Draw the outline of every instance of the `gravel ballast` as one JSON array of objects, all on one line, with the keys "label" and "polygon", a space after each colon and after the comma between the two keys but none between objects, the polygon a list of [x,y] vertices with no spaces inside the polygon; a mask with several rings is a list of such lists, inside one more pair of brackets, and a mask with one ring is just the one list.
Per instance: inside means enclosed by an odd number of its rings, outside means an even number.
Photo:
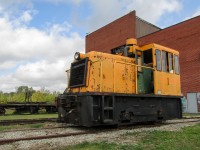
[{"label": "gravel ballast", "polygon": [[[50,150],[63,147],[70,145],[78,144],[86,141],[89,142],[98,142],[103,141],[114,142],[122,144],[135,144],[139,141],[141,137],[133,136],[124,136],[125,134],[130,133],[134,133],[138,132],[141,133],[141,136],[148,132],[155,131],[155,130],[164,131],[179,131],[184,127],[192,126],[198,123],[199,122],[187,122],[190,120],[186,119],[188,120],[182,120],[180,121],[186,123],[168,124],[160,126],[150,127],[145,125],[140,128],[132,126],[131,128],[125,129],[127,128],[112,130],[112,131],[96,133],[97,134],[89,134],[74,136],[58,138],[47,139],[39,140],[21,141],[12,143],[10,144],[0,145],[0,150],[25,150],[29,149],[34,150]],[[5,139],[16,138],[25,137],[40,136],[58,134],[69,133],[73,133],[83,131],[87,130],[84,128],[66,127],[68,128],[45,129],[32,130],[18,131],[8,132],[4,132],[0,134],[0,140]],[[176,122],[176,119],[172,121],[167,121],[170,122]],[[199,120],[197,119],[190,119],[193,120]],[[180,120],[177,120],[178,123]]]}]

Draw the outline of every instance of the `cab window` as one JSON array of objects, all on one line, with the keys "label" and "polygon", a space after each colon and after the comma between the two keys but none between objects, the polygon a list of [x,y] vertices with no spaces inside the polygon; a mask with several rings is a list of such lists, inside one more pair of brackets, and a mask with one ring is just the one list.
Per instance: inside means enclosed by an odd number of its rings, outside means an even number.
[{"label": "cab window", "polygon": [[148,50],[143,51],[143,57],[144,59],[143,60],[144,64],[148,67],[153,67],[153,63],[152,54],[152,49],[148,49]]},{"label": "cab window", "polygon": [[167,72],[167,56],[165,51],[162,51],[162,70],[163,72]]},{"label": "cab window", "polygon": [[174,61],[175,69],[175,73],[177,74],[181,73],[179,71],[179,59],[178,55],[174,55]]},{"label": "cab window", "polygon": [[157,49],[156,52],[156,69],[160,71],[161,71],[161,51]]},{"label": "cab window", "polygon": [[168,69],[169,73],[174,73],[173,68],[173,57],[172,53],[168,53],[168,61],[169,71]]}]

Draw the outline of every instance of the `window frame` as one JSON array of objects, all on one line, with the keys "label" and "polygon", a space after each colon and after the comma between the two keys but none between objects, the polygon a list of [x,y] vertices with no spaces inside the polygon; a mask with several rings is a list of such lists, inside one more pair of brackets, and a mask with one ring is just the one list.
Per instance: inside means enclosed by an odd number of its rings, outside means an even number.
[{"label": "window frame", "polygon": [[[168,72],[167,69],[167,60],[168,62],[167,56],[167,52],[163,50],[162,51],[162,57],[161,55],[162,59],[162,72]],[[164,69],[165,69],[165,70],[164,71]]]},{"label": "window frame", "polygon": [[[179,75],[180,74],[180,70],[179,59],[179,55],[174,54],[174,70],[175,74]],[[176,60],[176,58],[177,58],[177,59]]]},{"label": "window frame", "polygon": [[[143,67],[142,69],[143,63],[143,51],[136,49],[136,56],[135,54],[136,60],[136,64],[141,66],[137,66],[137,71],[141,73],[142,71],[143,73]],[[142,54],[139,56],[138,53]],[[139,60],[140,57],[140,62]]]},{"label": "window frame", "polygon": [[[156,70],[158,71],[162,71],[162,62],[161,55],[162,51],[158,49],[155,50],[156,58]],[[156,52],[159,52],[159,56],[158,58],[158,53]],[[158,61],[160,60],[160,62]],[[159,60],[158,59],[159,57]],[[159,62],[159,65],[158,63]],[[158,66],[159,66],[159,67],[158,68]]]},{"label": "window frame", "polygon": [[[169,52],[168,53],[168,57],[167,55],[168,59],[168,67],[169,65],[168,71],[169,73],[174,74],[174,67],[173,63],[174,65],[173,60],[173,53]],[[170,58],[171,55],[171,60]],[[172,71],[172,72],[171,73],[171,71]]]}]

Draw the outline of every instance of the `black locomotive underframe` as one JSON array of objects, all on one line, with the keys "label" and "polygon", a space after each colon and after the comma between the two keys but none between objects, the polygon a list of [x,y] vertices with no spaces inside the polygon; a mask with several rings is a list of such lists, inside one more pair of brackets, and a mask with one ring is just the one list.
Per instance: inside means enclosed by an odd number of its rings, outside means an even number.
[{"label": "black locomotive underframe", "polygon": [[172,96],[150,95],[133,95],[121,94],[99,93],[80,93],[72,94],[66,93],[59,96],[58,107],[59,114],[59,119],[63,120],[67,123],[84,126],[91,127],[89,126],[110,125],[124,125],[137,123],[142,122],[157,122],[170,119],[177,118],[182,118],[182,112],[181,97],[177,96]]}]

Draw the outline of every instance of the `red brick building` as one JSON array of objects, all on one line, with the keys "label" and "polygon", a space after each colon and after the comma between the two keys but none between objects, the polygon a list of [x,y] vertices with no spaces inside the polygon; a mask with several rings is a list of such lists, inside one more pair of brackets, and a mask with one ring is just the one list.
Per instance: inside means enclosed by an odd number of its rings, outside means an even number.
[{"label": "red brick building", "polygon": [[155,43],[159,44],[178,50],[180,54],[181,80],[182,92],[185,96],[187,92],[200,92],[200,16],[193,18],[188,20],[166,28],[165,29],[161,29],[137,17],[135,11],[133,11],[126,15],[97,30],[86,36],[86,52],[92,51],[92,50],[104,52],[111,53],[111,49],[124,45],[127,38],[137,38],[138,42],[140,46],[151,43]]}]

